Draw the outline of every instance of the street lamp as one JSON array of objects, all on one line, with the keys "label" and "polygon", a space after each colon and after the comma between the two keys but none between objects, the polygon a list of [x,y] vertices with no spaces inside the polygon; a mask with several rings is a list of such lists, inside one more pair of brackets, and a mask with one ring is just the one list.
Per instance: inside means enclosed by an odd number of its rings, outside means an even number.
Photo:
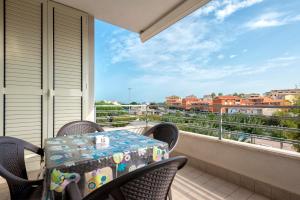
[{"label": "street lamp", "polygon": [[132,88],[128,88],[129,101],[129,105],[131,102],[131,92]]},{"label": "street lamp", "polygon": [[129,101],[128,106],[129,104],[128,110],[129,115],[130,114],[130,110],[131,96],[131,89],[133,88],[128,88]]}]

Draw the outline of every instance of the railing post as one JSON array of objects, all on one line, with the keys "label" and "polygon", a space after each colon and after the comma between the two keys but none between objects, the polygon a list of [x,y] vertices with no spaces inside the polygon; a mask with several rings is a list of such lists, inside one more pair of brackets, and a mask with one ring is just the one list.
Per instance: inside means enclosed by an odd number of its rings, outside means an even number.
[{"label": "railing post", "polygon": [[223,136],[222,137],[223,133],[222,124],[223,123],[222,120],[222,106],[220,106],[220,107],[219,111],[220,109],[219,116],[220,114],[219,119],[219,140],[221,140]]},{"label": "railing post", "polygon": [[255,139],[253,135],[251,134],[250,133],[251,143],[251,144],[255,144]]},{"label": "railing post", "polygon": [[94,122],[97,123],[97,114],[96,111],[97,113],[97,108],[95,103],[94,105]]},{"label": "railing post", "polygon": [[146,105],[146,127],[148,127],[148,105]]}]

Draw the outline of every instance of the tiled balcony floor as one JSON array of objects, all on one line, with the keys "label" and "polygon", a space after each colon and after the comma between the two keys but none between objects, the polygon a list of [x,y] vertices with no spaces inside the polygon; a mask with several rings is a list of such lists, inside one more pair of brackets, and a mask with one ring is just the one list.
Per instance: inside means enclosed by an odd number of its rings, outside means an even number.
[{"label": "tiled balcony floor", "polygon": [[[181,170],[179,171],[174,181],[172,188],[173,200],[269,200],[269,199],[233,184],[219,178],[203,172],[197,169],[190,166],[186,166]],[[9,200],[9,194],[8,189],[6,184],[0,184],[0,200]],[[28,177],[36,177],[36,173],[30,173]]]},{"label": "tiled balcony floor", "polygon": [[173,200],[269,200],[269,198],[256,194],[246,189],[204,172],[190,166],[186,166],[181,170],[180,170],[176,176],[175,180],[172,187]]}]

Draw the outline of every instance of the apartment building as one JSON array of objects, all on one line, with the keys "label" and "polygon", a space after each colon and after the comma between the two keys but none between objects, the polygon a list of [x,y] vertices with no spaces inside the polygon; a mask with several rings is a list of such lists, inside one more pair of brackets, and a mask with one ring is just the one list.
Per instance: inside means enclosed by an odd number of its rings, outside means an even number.
[{"label": "apartment building", "polygon": [[191,96],[188,96],[182,99],[182,108],[186,110],[191,110],[189,109],[195,108],[195,107],[201,100],[202,99],[198,99],[197,96],[193,95],[189,95]]},{"label": "apartment building", "polygon": [[[219,106],[226,105],[245,105],[244,100],[241,98],[237,96],[218,96],[214,98],[212,102],[213,106],[213,112],[218,112],[220,111]],[[228,112],[228,108],[222,108],[222,112]]]},{"label": "apartment building", "polygon": [[[199,98],[194,95],[190,95],[184,98],[179,97],[174,95],[166,98],[166,104],[173,107],[180,108],[186,110],[193,110],[215,112],[220,112],[220,106],[233,106],[237,105],[242,106],[289,106],[293,104],[293,100],[296,101],[298,96],[289,94],[290,95],[285,95],[283,99],[275,99],[269,96],[261,96],[258,94],[254,93],[243,98],[238,96],[230,95],[222,96],[218,96],[211,100],[210,98]],[[222,108],[222,113],[234,113],[238,112],[248,114],[258,114],[271,115],[279,109],[275,108],[237,108],[231,107],[233,108]],[[208,97],[207,95],[204,97]]]},{"label": "apartment building", "polygon": [[173,96],[166,97],[166,105],[172,107],[181,107],[182,105],[182,98],[178,96],[172,95]]},{"label": "apartment building", "polygon": [[208,112],[208,111],[212,112],[212,100],[210,100],[198,98],[194,95],[191,95],[184,98],[183,97],[182,104],[182,108],[186,110],[194,110]]},{"label": "apartment building", "polygon": [[267,96],[273,99],[284,99],[286,100],[293,99],[300,96],[300,89],[285,89],[281,90],[272,90],[268,92],[265,93],[265,96]]}]

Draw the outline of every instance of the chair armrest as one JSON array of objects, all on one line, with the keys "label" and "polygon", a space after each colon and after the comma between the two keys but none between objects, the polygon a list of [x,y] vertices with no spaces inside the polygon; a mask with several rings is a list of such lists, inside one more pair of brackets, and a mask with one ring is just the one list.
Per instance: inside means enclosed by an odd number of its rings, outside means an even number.
[{"label": "chair armrest", "polygon": [[153,134],[154,128],[152,127],[146,131],[141,135],[143,135],[148,137]]},{"label": "chair armrest", "polygon": [[66,190],[67,199],[72,200],[82,200],[82,196],[78,186],[76,182],[74,181],[73,181],[67,185]]},{"label": "chair armrest", "polygon": [[21,178],[17,176],[16,176],[7,170],[1,165],[0,166],[0,175],[4,177],[6,179],[7,179],[15,184],[24,184],[24,183],[34,186],[42,185],[43,184],[43,180],[29,180]]},{"label": "chair armrest", "polygon": [[34,145],[30,143],[25,142],[27,143],[24,145],[24,147],[25,149],[37,154],[41,156],[42,158],[44,155],[44,150],[41,148]]},{"label": "chair armrest", "polygon": [[34,145],[30,143],[26,142],[24,146],[25,149],[37,154],[41,156],[41,160],[40,163],[41,165],[44,160],[44,150],[41,148]]}]

